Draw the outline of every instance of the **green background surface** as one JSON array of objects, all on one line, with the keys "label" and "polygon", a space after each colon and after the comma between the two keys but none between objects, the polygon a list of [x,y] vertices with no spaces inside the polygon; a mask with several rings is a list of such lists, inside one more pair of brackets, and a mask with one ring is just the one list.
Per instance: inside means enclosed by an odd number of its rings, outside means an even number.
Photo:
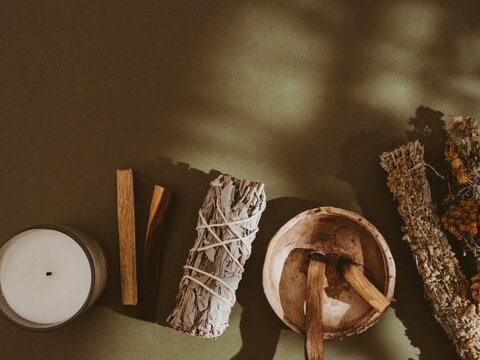
[{"label": "green background surface", "polygon": [[[266,302],[261,285],[261,271],[267,242],[283,223],[302,210],[326,204],[359,212],[375,224],[387,240],[397,263],[396,303],[376,325],[361,335],[326,345],[327,359],[450,360],[456,358],[453,348],[434,320],[422,295],[422,286],[400,233],[400,223],[378,162],[378,154],[415,137],[408,120],[422,104],[444,113],[446,118],[456,114],[479,116],[480,72],[480,26],[476,1],[360,1],[356,0],[242,1],[0,1],[0,225],[1,238],[22,227],[40,223],[61,223],[77,226],[93,232],[107,252],[111,273],[106,291],[96,306],[67,327],[48,333],[25,332],[0,319],[0,359],[303,359],[303,338],[284,327]],[[193,338],[166,327],[165,320],[174,303],[183,264],[194,239],[197,213],[209,185],[218,170],[238,177],[264,181],[269,202],[242,281],[227,331],[216,341]],[[132,309],[120,307],[116,213],[115,168],[133,167],[135,174],[137,238],[144,238],[148,209],[154,183],[171,188],[176,194],[163,240],[158,303],[155,324],[135,319]]]}]

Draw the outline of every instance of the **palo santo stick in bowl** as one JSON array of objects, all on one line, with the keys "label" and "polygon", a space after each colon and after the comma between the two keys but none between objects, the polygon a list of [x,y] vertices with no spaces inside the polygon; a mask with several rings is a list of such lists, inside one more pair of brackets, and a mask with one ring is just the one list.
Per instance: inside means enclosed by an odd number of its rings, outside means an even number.
[{"label": "palo santo stick in bowl", "polygon": [[383,293],[378,290],[367,278],[363,273],[351,259],[341,256],[337,260],[337,267],[349,284],[379,313],[383,313],[390,304],[390,302]]}]

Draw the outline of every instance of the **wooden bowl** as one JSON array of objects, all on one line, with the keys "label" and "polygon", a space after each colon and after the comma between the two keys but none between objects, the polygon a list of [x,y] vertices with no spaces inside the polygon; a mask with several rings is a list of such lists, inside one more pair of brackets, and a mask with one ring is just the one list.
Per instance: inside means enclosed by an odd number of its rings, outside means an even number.
[{"label": "wooden bowl", "polygon": [[330,207],[321,207],[301,213],[283,225],[271,240],[266,255],[263,271],[263,285],[265,294],[274,311],[287,326],[299,333],[304,333],[305,321],[305,306],[306,276],[311,250],[321,250],[327,254],[326,282],[323,294],[324,340],[339,340],[362,332],[374,324],[383,315],[374,310],[345,280],[335,267],[337,255],[344,255],[350,258],[363,269],[365,275],[390,301],[393,296],[395,281],[395,264],[385,239],[373,225],[361,216],[351,211]]}]

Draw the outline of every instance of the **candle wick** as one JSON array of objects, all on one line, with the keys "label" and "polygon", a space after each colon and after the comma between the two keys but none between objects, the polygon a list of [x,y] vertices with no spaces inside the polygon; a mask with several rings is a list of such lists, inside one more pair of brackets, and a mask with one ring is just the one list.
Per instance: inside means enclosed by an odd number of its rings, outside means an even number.
[{"label": "candle wick", "polygon": [[51,276],[52,274],[52,272],[46,272],[46,276]]}]

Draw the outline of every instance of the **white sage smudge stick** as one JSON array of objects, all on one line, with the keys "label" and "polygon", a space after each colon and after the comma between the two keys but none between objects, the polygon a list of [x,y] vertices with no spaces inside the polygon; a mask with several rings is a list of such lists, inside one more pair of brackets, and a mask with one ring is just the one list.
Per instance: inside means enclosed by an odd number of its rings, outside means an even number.
[{"label": "white sage smudge stick", "polygon": [[402,230],[405,234],[403,239],[409,243],[418,271],[424,283],[424,291],[425,297],[433,308],[433,316],[447,334],[455,346],[458,355],[463,359],[473,360],[480,359],[480,317],[477,312],[476,306],[470,299],[468,291],[468,282],[464,275],[445,235],[442,231],[441,223],[435,212],[435,207],[432,202],[430,187],[425,174],[424,150],[422,145],[416,141],[381,155],[381,164],[388,174],[388,186],[398,203],[398,210],[405,224]]},{"label": "white sage smudge stick", "polygon": [[251,245],[256,235],[261,214],[266,206],[266,198],[263,183],[238,180],[229,175],[221,175],[211,183],[199,215],[197,226],[197,238],[184,266],[184,275],[180,283],[175,308],[166,320],[171,327],[189,334],[205,338],[216,338],[221,335],[228,325],[229,316],[236,299],[235,293],[244,271],[243,267],[251,252]]}]

